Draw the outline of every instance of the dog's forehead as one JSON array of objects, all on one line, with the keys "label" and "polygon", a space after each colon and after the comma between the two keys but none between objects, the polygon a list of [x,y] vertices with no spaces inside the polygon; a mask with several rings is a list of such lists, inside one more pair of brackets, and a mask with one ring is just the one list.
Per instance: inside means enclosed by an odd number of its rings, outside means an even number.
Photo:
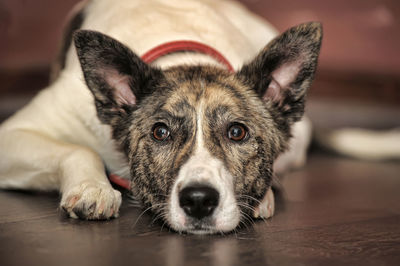
[{"label": "dog's forehead", "polygon": [[164,108],[171,112],[178,113],[188,111],[194,115],[200,108],[208,116],[217,111],[229,111],[233,113],[240,113],[242,109],[246,106],[243,85],[231,74],[215,69],[204,67],[198,69],[188,68],[184,68],[176,70],[169,75],[174,85],[170,95],[164,104]]}]

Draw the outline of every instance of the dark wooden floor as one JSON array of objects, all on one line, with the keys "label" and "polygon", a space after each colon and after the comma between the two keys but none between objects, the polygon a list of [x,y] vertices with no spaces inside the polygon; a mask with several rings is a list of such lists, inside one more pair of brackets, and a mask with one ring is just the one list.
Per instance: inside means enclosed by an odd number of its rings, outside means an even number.
[{"label": "dark wooden floor", "polygon": [[400,265],[400,166],[398,162],[386,162],[378,163],[362,162],[315,152],[310,155],[309,164],[303,169],[292,173],[283,180],[285,200],[280,200],[277,214],[271,220],[256,222],[254,226],[241,230],[237,233],[223,236],[204,236],[182,235],[171,232],[157,224],[152,224],[152,216],[146,213],[138,220],[142,211],[124,201],[119,219],[103,222],[91,222],[68,219],[57,209],[59,197],[54,194],[29,193],[0,191],[0,265],[86,265],[175,265],[376,265]]}]

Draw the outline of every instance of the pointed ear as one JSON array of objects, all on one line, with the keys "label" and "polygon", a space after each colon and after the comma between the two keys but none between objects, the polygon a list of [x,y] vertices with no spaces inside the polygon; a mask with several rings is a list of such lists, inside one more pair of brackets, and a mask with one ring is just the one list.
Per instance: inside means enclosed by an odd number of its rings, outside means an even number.
[{"label": "pointed ear", "polygon": [[312,82],[316,68],[322,39],[322,27],[320,23],[313,22],[304,24],[291,28],[273,40],[257,55],[255,59],[243,67],[243,68],[236,74],[256,91],[263,101],[277,108],[278,112],[278,118],[287,123],[291,124],[299,120],[303,114],[304,110],[304,102],[306,93]]},{"label": "pointed ear", "polygon": [[163,77],[163,73],[158,69],[152,68],[145,63],[128,48],[116,40],[101,33],[93,31],[79,30],[74,35],[75,46],[87,86],[94,96],[98,115],[103,123],[110,123],[111,119],[117,116],[123,116],[147,94],[152,93],[158,83]]}]

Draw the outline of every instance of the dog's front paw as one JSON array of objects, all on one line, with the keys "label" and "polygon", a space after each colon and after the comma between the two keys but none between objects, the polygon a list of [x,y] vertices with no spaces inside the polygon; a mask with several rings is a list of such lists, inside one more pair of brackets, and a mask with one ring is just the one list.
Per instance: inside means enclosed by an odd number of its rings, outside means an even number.
[{"label": "dog's front paw", "polygon": [[254,218],[269,218],[273,216],[275,209],[275,205],[274,194],[271,188],[269,188],[266,194],[261,202],[259,206],[256,207],[253,214]]},{"label": "dog's front paw", "polygon": [[89,220],[93,220],[108,219],[114,217],[118,217],[118,213],[121,202],[121,193],[115,190],[109,185],[98,183],[83,183],[65,192],[62,197],[60,205],[63,210],[72,218],[79,218]]}]

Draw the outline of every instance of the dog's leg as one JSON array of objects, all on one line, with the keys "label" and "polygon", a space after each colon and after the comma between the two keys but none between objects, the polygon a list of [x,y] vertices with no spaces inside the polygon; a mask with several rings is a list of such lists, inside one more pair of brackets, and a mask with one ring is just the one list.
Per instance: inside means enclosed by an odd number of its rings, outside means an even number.
[{"label": "dog's leg", "polygon": [[[294,137],[291,139],[290,146],[289,150],[278,157],[277,161],[274,164],[274,172],[278,175],[282,175],[289,171],[289,170],[303,166],[305,163],[307,154],[307,150],[311,139],[311,134],[312,128],[310,120],[306,116],[301,121],[296,123],[294,127],[293,132]],[[273,216],[275,207],[274,194],[270,187],[260,204],[255,210],[253,216],[256,218],[268,218]]]},{"label": "dog's leg", "polygon": [[0,135],[0,188],[19,189],[60,190],[62,197],[60,206],[73,218],[94,219],[105,219],[117,216],[121,201],[121,194],[112,188],[106,177],[102,160],[95,152],[87,148],[62,142],[33,131],[25,130],[1,130]]},{"label": "dog's leg", "polygon": [[256,207],[253,214],[254,218],[264,218],[264,219],[272,217],[274,215],[275,207],[275,203],[274,194],[271,188],[269,188],[263,199],[259,205],[259,206]]}]

